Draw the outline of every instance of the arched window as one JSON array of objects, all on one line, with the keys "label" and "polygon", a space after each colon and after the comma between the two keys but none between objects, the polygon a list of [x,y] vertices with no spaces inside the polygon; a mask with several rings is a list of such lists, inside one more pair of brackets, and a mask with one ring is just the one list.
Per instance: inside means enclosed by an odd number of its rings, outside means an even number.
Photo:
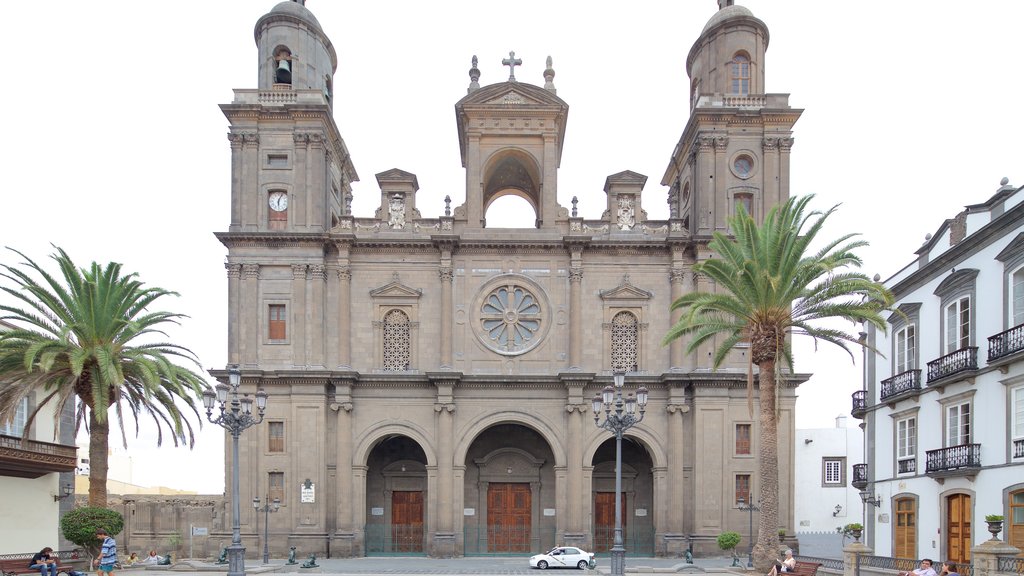
[{"label": "arched window", "polygon": [[408,315],[403,310],[393,309],[385,315],[383,323],[383,369],[387,371],[401,371],[410,369],[410,321]]},{"label": "arched window", "polygon": [[731,63],[731,93],[737,95],[748,95],[750,87],[750,61],[745,55],[737,54],[733,59]]},{"label": "arched window", "polygon": [[636,316],[629,312],[621,311],[614,316],[612,322],[611,347],[611,367],[613,371],[623,371],[628,372],[638,370],[638,321]]}]

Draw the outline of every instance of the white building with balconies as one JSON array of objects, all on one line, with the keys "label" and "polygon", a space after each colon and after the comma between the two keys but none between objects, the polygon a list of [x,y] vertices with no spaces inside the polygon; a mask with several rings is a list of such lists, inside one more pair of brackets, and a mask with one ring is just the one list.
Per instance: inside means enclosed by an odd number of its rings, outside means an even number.
[{"label": "white building with balconies", "polygon": [[868,356],[865,368],[865,390],[854,394],[853,415],[866,421],[866,462],[860,480],[868,497],[879,500],[866,519],[868,542],[876,554],[901,558],[939,558],[969,563],[971,548],[992,537],[985,529],[985,515],[1005,515],[1005,540],[1024,549],[1024,192],[1003,180],[1001,187],[984,203],[971,205],[939,227],[916,252],[916,259],[885,282],[896,297],[898,311],[890,315],[887,334],[869,329],[868,341],[877,352]]}]

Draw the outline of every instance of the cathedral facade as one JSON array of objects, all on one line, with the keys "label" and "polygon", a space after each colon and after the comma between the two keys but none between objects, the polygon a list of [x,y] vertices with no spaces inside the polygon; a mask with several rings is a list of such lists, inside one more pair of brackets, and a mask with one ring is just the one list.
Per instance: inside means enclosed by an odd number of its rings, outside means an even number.
[{"label": "cathedral facade", "polygon": [[[647,177],[629,170],[605,177],[606,209],[599,220],[584,219],[557,201],[558,173],[570,105],[558,97],[549,77],[543,86],[518,81],[513,78],[481,87],[474,60],[468,93],[454,106],[466,186],[464,201],[425,218],[417,207],[417,176],[397,168],[376,175],[381,201],[374,215],[352,214],[352,183],[360,178],[333,115],[336,52],[314,15],[300,2],[281,2],[256,24],[260,83],[221,107],[229,122],[232,163],[230,228],[216,235],[228,250],[229,363],[240,368],[244,393],[263,389],[271,395],[265,421],[241,436],[241,499],[278,498],[282,510],[270,515],[271,553],[282,557],[290,546],[335,557],[398,553],[440,556],[535,552],[559,543],[599,551],[610,549],[615,507],[615,440],[594,424],[591,400],[622,371],[627,394],[644,385],[650,392],[644,418],[623,440],[621,505],[627,550],[632,554],[675,555],[718,551],[714,539],[725,529],[747,534],[747,514],[736,506],[757,494],[758,423],[747,407],[748,350],[739,346],[721,369],[711,370],[709,348],[687,354],[684,341],[660,344],[673,320],[669,303],[690,290],[715,288],[691,272],[693,264],[713,256],[706,245],[740,203],[758,218],[789,196],[788,170],[793,126],[802,112],[789,106],[786,94],[765,94],[763,72],[768,28],[745,8],[722,1],[687,56],[691,115],[660,179],[671,209],[668,220],[648,220],[641,202]],[[780,391],[780,530],[793,534],[793,453],[795,388],[802,378],[792,377]],[[527,200],[537,217],[532,229],[488,228],[485,216],[492,202],[509,194]],[[241,517],[246,544],[259,543],[258,514],[250,510]]]}]

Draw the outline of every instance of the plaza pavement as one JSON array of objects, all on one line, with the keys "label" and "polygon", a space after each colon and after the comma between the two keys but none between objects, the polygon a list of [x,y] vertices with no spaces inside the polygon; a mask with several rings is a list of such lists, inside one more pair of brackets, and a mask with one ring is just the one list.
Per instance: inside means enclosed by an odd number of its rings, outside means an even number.
[{"label": "plaza pavement", "polygon": [[[382,574],[390,576],[417,575],[427,574],[435,576],[466,576],[471,575],[492,576],[553,574],[557,576],[606,576],[609,572],[608,556],[598,556],[596,570],[582,572],[575,569],[551,569],[545,571],[529,568],[528,555],[512,557],[472,557],[440,559],[422,557],[371,557],[336,559],[316,559],[320,569],[300,569],[295,565],[287,565],[284,560],[276,560],[265,566],[251,561],[246,564],[246,573],[252,574],[335,575],[357,575]],[[694,564],[686,564],[682,558],[647,558],[626,556],[626,574],[698,574],[706,572],[730,573],[731,558],[694,558]],[[171,572],[175,576],[212,576],[226,572],[226,567],[189,561],[184,561],[158,570],[120,570],[121,576],[157,576],[146,572]],[[739,574],[743,569],[733,569]]]}]

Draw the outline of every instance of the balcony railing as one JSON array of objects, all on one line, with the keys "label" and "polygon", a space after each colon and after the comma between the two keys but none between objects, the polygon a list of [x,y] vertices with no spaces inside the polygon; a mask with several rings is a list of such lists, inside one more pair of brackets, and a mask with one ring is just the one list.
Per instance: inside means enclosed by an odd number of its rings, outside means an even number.
[{"label": "balcony railing", "polygon": [[53,472],[70,472],[75,470],[76,464],[77,447],[30,440],[24,440],[20,437],[0,435],[0,475],[30,478],[37,478],[45,474]]},{"label": "balcony railing", "polygon": [[906,371],[881,381],[880,397],[882,401],[909,391],[920,391],[921,387],[921,369],[914,369]]},{"label": "balcony railing", "polygon": [[994,336],[988,338],[989,347],[988,352],[988,361],[991,362],[998,359],[1024,350],[1024,324],[1021,324]]},{"label": "balcony railing", "polygon": [[863,418],[867,406],[866,397],[866,391],[861,390],[853,393],[852,396],[852,402],[851,415],[856,418]]},{"label": "balcony railing", "polygon": [[926,473],[940,476],[951,475],[947,472],[960,472],[969,473],[981,467],[981,444],[965,444],[941,449],[926,451]]},{"label": "balcony railing", "polygon": [[897,469],[899,474],[916,473],[916,457],[912,458],[900,459],[897,463]]},{"label": "balcony railing", "polygon": [[1024,458],[1024,439],[1014,439],[1013,442],[1013,458]]},{"label": "balcony railing", "polygon": [[978,366],[977,361],[977,347],[972,346],[960,349],[928,363],[928,380],[929,384],[939,380],[961,372],[977,370]]},{"label": "balcony railing", "polygon": [[852,485],[859,490],[863,490],[867,485],[869,481],[868,478],[868,464],[856,464],[853,466]]}]

